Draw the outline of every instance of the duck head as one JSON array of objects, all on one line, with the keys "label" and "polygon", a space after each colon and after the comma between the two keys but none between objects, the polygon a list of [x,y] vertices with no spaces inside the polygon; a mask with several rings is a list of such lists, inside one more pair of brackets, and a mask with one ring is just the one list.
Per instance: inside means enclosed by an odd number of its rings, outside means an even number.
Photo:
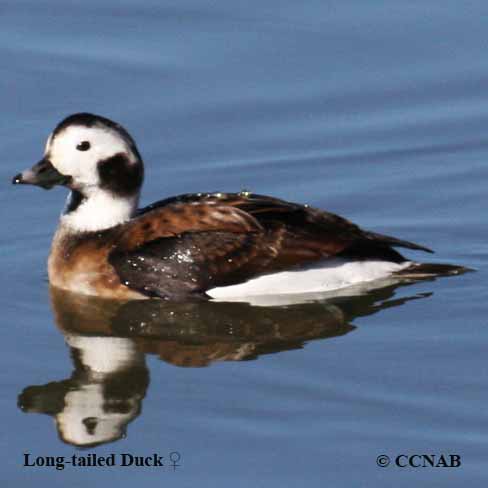
[{"label": "duck head", "polygon": [[98,230],[114,226],[131,217],[136,210],[143,179],[143,162],[134,140],[122,126],[104,117],[86,113],[79,113],[68,117],[58,124],[47,140],[43,159],[32,167],[13,177],[13,184],[28,184],[50,189],[56,185],[65,186],[71,190],[61,222],[77,230]]}]

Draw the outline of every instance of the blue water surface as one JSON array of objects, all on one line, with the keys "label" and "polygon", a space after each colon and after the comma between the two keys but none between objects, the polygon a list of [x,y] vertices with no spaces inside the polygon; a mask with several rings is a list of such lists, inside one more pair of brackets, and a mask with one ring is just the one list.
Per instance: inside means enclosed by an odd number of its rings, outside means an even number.
[{"label": "blue water surface", "polygon": [[[0,245],[3,331],[0,406],[3,417],[0,476],[3,486],[131,486],[336,487],[487,486],[486,458],[488,429],[487,300],[488,62],[487,3],[482,1],[307,1],[116,1],[4,0],[0,8],[1,118],[0,204],[3,218]],[[140,309],[108,312],[102,307],[50,303],[45,262],[66,191],[58,188],[50,192],[9,185],[13,175],[41,159],[46,136],[63,117],[79,110],[98,113],[124,124],[137,141],[147,167],[142,204],[178,193],[246,189],[320,207],[343,215],[364,227],[418,242],[437,250],[434,257],[411,253],[412,258],[470,266],[478,272],[382,290],[364,297],[267,310],[245,307],[180,308],[150,312],[166,319],[167,327],[149,322],[150,332],[141,330]],[[85,449],[63,438],[53,420],[68,406],[68,395],[99,386],[110,397],[112,412],[121,418],[116,440]],[[178,468],[55,468],[23,466],[24,456],[118,455],[169,456],[173,451],[181,456]],[[79,350],[94,350],[98,336],[124,337],[119,350],[135,349],[123,377],[92,378],[85,372]],[[378,468],[376,457],[385,454],[393,459],[400,454],[460,455],[463,464],[457,468]]]}]

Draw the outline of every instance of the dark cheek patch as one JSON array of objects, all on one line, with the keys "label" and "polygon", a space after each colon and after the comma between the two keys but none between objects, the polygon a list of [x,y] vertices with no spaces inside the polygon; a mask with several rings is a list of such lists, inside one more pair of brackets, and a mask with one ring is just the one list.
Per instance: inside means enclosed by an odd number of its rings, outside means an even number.
[{"label": "dark cheek patch", "polygon": [[120,196],[128,196],[137,192],[141,187],[143,179],[143,169],[141,161],[132,164],[124,153],[118,153],[111,157],[101,161],[98,164],[98,169],[100,180],[100,184],[101,188],[108,190],[113,193]]}]

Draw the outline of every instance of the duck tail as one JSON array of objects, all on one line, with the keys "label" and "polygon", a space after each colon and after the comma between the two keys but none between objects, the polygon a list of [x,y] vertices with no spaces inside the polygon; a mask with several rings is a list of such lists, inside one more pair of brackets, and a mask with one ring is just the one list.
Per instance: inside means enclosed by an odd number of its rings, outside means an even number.
[{"label": "duck tail", "polygon": [[423,278],[458,275],[469,272],[473,272],[476,270],[462,266],[440,263],[412,263],[410,266],[395,273],[395,276],[400,276],[406,278],[419,279]]},{"label": "duck tail", "polygon": [[408,241],[399,239],[389,236],[373,232],[365,232],[366,238],[379,243],[388,245],[394,247],[399,247],[422,251],[430,253],[434,253],[434,251],[424,246]]}]

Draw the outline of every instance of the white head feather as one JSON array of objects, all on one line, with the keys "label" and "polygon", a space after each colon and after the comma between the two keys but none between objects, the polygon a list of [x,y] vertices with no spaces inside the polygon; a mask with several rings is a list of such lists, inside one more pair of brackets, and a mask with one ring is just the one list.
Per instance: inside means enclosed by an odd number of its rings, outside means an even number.
[{"label": "white head feather", "polygon": [[[126,155],[130,162],[135,164],[139,161],[129,144],[121,135],[111,128],[98,125],[87,127],[79,125],[71,125],[54,136],[50,135],[46,144],[46,156],[57,170],[64,175],[70,175],[73,179],[73,187],[77,189],[89,189],[100,185],[98,169],[98,163],[120,153]],[[89,143],[89,150],[80,150],[82,143]]]},{"label": "white head feather", "polygon": [[[71,204],[75,195],[70,194],[65,210],[61,218],[61,224],[79,232],[101,230],[115,226],[131,218],[137,208],[140,188],[136,187],[135,191],[127,194],[122,194],[112,191],[106,181],[101,180],[100,165],[114,157],[121,156],[124,162],[129,168],[139,166],[142,174],[142,162],[130,136],[120,126],[112,127],[101,122],[96,122],[88,126],[75,123],[56,129],[49,137],[46,143],[45,156],[60,173],[71,177],[70,188],[78,193],[78,204],[74,209]],[[111,176],[116,181],[117,173]]]}]

